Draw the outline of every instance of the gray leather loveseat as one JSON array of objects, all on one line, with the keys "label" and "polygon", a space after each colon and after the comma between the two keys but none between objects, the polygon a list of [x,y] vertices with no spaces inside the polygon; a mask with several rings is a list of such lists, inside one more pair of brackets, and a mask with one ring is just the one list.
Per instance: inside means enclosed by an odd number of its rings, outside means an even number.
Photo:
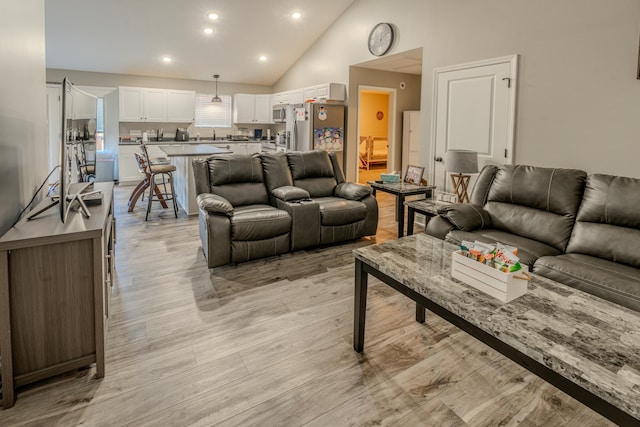
[{"label": "gray leather loveseat", "polygon": [[200,237],[209,268],[276,255],[320,245],[326,245],[355,239],[377,233],[378,207],[369,187],[345,181],[335,156],[322,151],[286,153],[265,153],[258,155],[222,155],[193,160],[193,165],[199,211]]},{"label": "gray leather loveseat", "polygon": [[458,244],[463,240],[478,240],[492,243],[497,241],[518,247],[520,260],[531,266],[534,273],[582,290],[640,312],[640,203],[640,180],[601,174],[588,175],[584,171],[568,169],[556,169],[517,165],[504,167],[488,166],[481,171],[472,194],[470,204],[441,207],[438,216],[429,221],[426,233]]}]

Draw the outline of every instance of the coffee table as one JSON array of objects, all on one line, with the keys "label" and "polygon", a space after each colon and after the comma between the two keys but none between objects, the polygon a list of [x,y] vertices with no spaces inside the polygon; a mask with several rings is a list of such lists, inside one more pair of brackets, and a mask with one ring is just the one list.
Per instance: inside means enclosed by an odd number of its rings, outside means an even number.
[{"label": "coffee table", "polygon": [[457,247],[434,237],[421,233],[404,238],[354,250],[355,265],[354,348],[358,352],[364,351],[364,338],[368,275],[372,275],[416,302],[416,321],[425,323],[425,308],[438,315],[501,353],[616,423],[623,425],[640,425],[640,313],[533,274],[526,294],[508,303],[503,303],[450,277],[451,254]]},{"label": "coffee table", "polygon": [[394,183],[378,183],[374,181],[369,181],[367,182],[372,188],[372,193],[375,198],[377,190],[389,193],[396,196],[396,218],[398,225],[398,236],[399,238],[404,236],[404,205],[405,197],[411,195],[424,195],[431,198],[433,190],[437,187],[433,186],[419,185],[402,182]]}]

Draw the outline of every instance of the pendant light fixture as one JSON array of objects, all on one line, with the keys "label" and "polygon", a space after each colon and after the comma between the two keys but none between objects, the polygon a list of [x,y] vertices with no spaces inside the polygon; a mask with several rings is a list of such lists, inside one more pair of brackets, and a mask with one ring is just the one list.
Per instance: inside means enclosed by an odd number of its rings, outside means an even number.
[{"label": "pendant light fixture", "polygon": [[222,99],[218,96],[218,78],[221,76],[217,74],[213,75],[213,76],[216,81],[216,91],[215,96],[212,98],[211,102],[214,103],[222,103]]}]

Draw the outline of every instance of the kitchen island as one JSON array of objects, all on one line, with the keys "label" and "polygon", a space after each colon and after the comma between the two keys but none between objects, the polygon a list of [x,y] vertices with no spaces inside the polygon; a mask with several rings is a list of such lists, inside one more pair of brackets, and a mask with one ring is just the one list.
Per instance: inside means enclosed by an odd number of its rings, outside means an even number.
[{"label": "kitchen island", "polygon": [[[208,145],[228,150],[234,153],[245,154],[259,153],[263,149],[261,141],[255,140],[250,140],[236,141],[225,139],[200,139],[202,140],[177,141],[169,140],[145,142],[151,159],[162,157],[166,157],[160,147],[167,146],[187,146]],[[123,140],[118,143],[118,158],[117,177],[120,184],[129,185],[133,185],[139,182],[141,176],[136,162],[134,153],[140,152],[140,141],[135,141]]]},{"label": "kitchen island", "polygon": [[198,215],[198,207],[196,197],[195,183],[192,164],[192,160],[196,158],[206,158],[212,155],[221,154],[229,154],[233,152],[227,149],[205,144],[190,144],[186,145],[168,145],[159,147],[162,152],[164,152],[176,169],[174,173],[174,188],[179,206],[189,215]]}]

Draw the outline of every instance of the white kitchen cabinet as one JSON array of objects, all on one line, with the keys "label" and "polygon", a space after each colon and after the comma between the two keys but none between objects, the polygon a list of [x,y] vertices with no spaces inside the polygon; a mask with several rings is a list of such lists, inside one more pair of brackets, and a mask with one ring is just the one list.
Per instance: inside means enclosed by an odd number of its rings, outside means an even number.
[{"label": "white kitchen cabinet", "polygon": [[259,142],[250,142],[246,144],[246,154],[251,154],[260,153],[262,150],[262,144]]},{"label": "white kitchen cabinet", "polygon": [[195,121],[195,91],[171,90],[167,90],[167,121],[180,123],[185,122],[191,122]]},{"label": "white kitchen cabinet", "polygon": [[303,101],[306,100],[316,99],[317,97],[317,88],[314,86],[310,87],[308,87],[303,89]]},{"label": "white kitchen cabinet", "polygon": [[138,122],[143,121],[143,92],[142,88],[126,87],[119,87],[119,117],[121,122]]},{"label": "white kitchen cabinet", "polygon": [[240,123],[268,124],[272,121],[270,120],[271,108],[270,95],[266,94],[260,94],[256,95],[250,94],[234,94],[233,117],[233,123]]},{"label": "white kitchen cabinet", "polygon": [[293,90],[289,92],[289,96],[290,104],[299,104],[303,103],[304,99],[303,94],[303,90],[301,89],[296,89],[298,90]]},{"label": "white kitchen cabinet", "polygon": [[290,104],[290,95],[288,91],[286,92],[282,92],[271,95],[271,104],[272,106],[279,105],[286,105]]},{"label": "white kitchen cabinet", "polygon": [[327,83],[308,87],[303,89],[303,96],[304,100],[312,99],[317,100],[325,100],[344,101],[346,98],[346,87],[344,84],[332,83]]},{"label": "white kitchen cabinet", "polygon": [[167,122],[167,91],[163,89],[143,89],[143,120],[146,122]]},{"label": "white kitchen cabinet", "polygon": [[97,100],[95,97],[76,92],[73,93],[72,100],[72,105],[71,109],[72,111],[72,119],[97,119]]},{"label": "white kitchen cabinet", "polygon": [[158,122],[189,123],[194,121],[195,113],[195,91],[190,91],[172,90],[152,88],[124,87],[119,87],[119,114],[121,122]]}]

